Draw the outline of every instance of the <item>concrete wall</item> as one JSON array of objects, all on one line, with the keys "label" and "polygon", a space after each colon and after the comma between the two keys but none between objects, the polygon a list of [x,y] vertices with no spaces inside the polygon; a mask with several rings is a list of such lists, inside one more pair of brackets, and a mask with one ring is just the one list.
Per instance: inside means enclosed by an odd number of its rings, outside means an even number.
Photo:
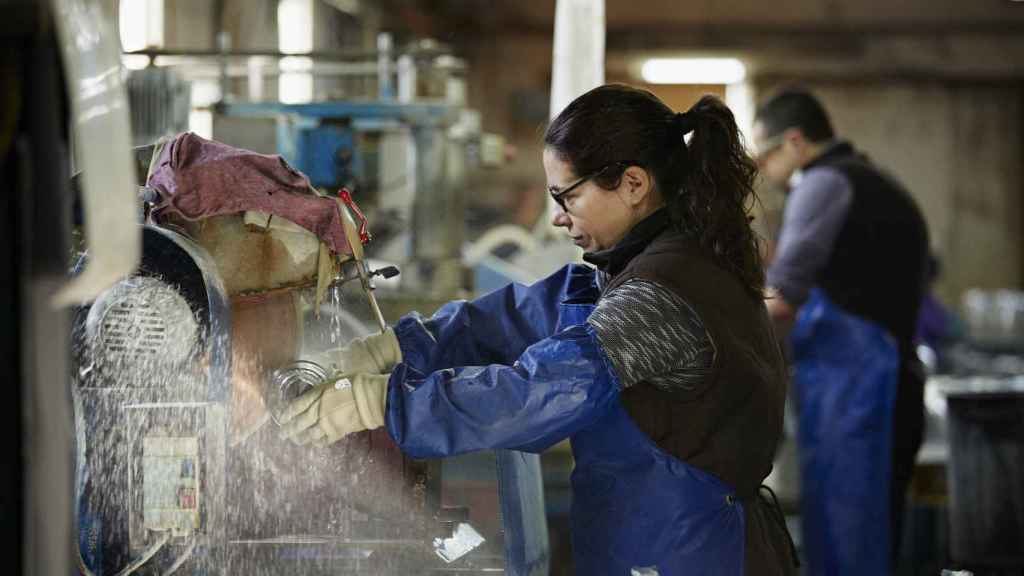
[{"label": "concrete wall", "polygon": [[166,48],[212,49],[216,47],[216,29],[217,21],[215,11],[216,3],[209,0],[164,0],[164,39]]},{"label": "concrete wall", "polygon": [[231,37],[231,44],[234,49],[267,50],[277,50],[278,46],[277,23],[277,0],[223,0],[223,9],[222,16],[223,28]]}]

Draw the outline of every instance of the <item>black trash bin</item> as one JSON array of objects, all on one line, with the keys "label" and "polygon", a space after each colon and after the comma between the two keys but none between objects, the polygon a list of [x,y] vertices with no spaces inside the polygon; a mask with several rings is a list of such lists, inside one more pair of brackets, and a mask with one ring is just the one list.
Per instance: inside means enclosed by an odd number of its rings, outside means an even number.
[{"label": "black trash bin", "polygon": [[950,495],[950,552],[953,560],[966,566],[997,569],[1024,568],[1024,382],[1016,379],[972,380],[968,386],[947,393],[950,456],[947,469]]}]

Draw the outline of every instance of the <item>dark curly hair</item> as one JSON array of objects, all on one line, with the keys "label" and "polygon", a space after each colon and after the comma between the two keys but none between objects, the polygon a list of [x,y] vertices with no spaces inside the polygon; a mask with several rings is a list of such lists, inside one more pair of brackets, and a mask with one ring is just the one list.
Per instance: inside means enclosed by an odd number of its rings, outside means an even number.
[{"label": "dark curly hair", "polygon": [[[756,233],[751,229],[750,209],[756,198],[753,187],[758,168],[746,150],[732,112],[716,96],[706,95],[684,114],[677,114],[650,92],[621,84],[612,84],[595,88],[576,99],[551,122],[544,137],[545,145],[571,166],[576,174],[592,174],[617,163],[616,170],[606,170],[593,179],[596,184],[609,190],[617,187],[624,171],[629,165],[637,165],[651,172],[656,187],[666,202],[675,228],[707,251],[719,266],[733,273],[752,296],[763,298],[764,274]],[[691,134],[687,144],[685,134]]]}]

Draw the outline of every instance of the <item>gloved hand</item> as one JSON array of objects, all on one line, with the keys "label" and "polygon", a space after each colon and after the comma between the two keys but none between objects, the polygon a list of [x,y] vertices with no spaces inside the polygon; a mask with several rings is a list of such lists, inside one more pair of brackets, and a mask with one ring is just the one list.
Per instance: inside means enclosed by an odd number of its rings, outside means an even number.
[{"label": "gloved hand", "polygon": [[321,384],[292,401],[279,418],[282,438],[287,438],[300,445],[312,443],[321,447],[336,442],[348,434],[383,426],[389,375],[365,374],[356,374]]},{"label": "gloved hand", "polygon": [[329,350],[313,355],[310,359],[325,368],[331,376],[342,374],[383,374],[391,371],[395,365],[402,361],[401,351],[394,331],[389,327],[384,332],[353,340],[345,346]]}]

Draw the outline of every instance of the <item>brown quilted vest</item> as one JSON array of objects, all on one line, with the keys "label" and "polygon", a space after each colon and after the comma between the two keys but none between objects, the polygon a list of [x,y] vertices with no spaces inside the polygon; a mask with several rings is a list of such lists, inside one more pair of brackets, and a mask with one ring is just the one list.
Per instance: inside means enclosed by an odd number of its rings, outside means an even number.
[{"label": "brown quilted vest", "polygon": [[684,395],[663,391],[642,382],[623,391],[620,398],[628,414],[658,446],[679,459],[715,475],[736,489],[747,510],[746,574],[789,574],[792,569],[788,536],[757,495],[760,484],[771,471],[774,454],[782,433],[786,380],[784,361],[763,301],[752,297],[732,274],[719,267],[681,235],[669,228],[660,234],[607,283],[606,292],[633,278],[653,281],[677,294],[697,312],[711,337],[716,351],[712,372],[705,384]]}]

